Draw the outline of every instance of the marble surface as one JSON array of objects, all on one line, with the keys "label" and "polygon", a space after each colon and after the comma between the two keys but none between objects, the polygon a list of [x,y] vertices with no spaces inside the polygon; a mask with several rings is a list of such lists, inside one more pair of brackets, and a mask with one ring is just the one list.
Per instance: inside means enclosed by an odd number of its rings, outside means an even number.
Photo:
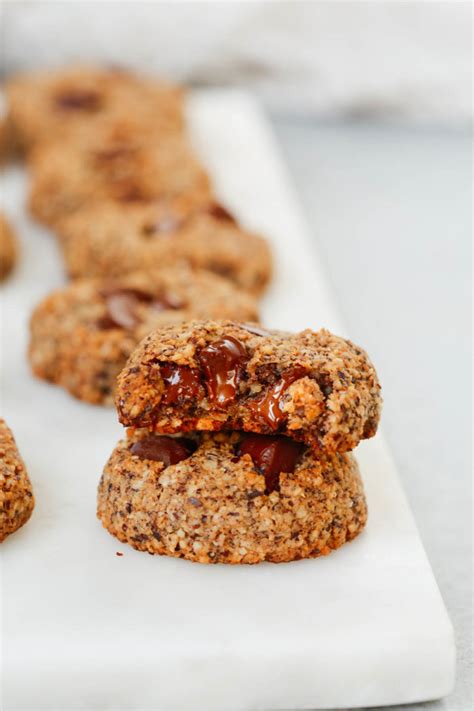
[{"label": "marble surface", "polygon": [[342,316],[354,337],[367,346],[379,370],[384,387],[384,426],[429,558],[455,628],[457,648],[457,682],[453,694],[440,702],[404,707],[426,711],[466,711],[472,708],[472,483],[470,437],[471,352],[470,347],[472,217],[471,212],[472,161],[470,133],[435,130],[412,130],[366,124],[328,125],[274,118],[274,127],[312,231],[315,247],[322,259]]},{"label": "marble surface", "polygon": [[[439,697],[452,689],[452,630],[382,433],[357,450],[367,493],[371,519],[366,531],[355,541],[322,560],[275,566],[200,566],[177,560],[152,558],[123,546],[102,529],[93,514],[98,473],[120,433],[114,412],[76,402],[63,391],[31,378],[25,358],[28,313],[39,296],[61,281],[61,269],[53,240],[27,219],[22,208],[22,174],[14,170],[6,175],[5,202],[24,243],[22,265],[4,290],[4,377],[2,388],[5,411],[28,465],[38,501],[32,521],[2,546],[3,687],[6,710],[100,709],[201,710],[317,708],[397,702]],[[341,333],[341,326],[317,255],[311,256],[311,241],[266,126],[254,105],[238,94],[197,97],[192,113],[195,136],[226,202],[247,222],[264,230],[272,239],[276,254],[277,279],[263,307],[268,325],[298,328],[322,323]]]}]

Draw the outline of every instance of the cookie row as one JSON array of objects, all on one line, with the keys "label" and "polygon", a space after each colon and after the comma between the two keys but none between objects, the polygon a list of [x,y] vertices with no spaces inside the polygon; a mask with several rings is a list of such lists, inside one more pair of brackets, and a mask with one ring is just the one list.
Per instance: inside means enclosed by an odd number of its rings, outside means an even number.
[{"label": "cookie row", "polygon": [[119,418],[128,431],[110,457],[99,484],[97,513],[103,524],[114,536],[140,550],[209,563],[281,562],[324,555],[355,537],[365,527],[367,509],[358,467],[350,451],[376,432],[381,408],[380,387],[375,371],[363,349],[324,330],[290,334],[260,327],[256,299],[266,287],[271,273],[271,255],[265,240],[243,229],[215,197],[208,177],[190,147],[185,128],[182,92],[120,71],[83,69],[15,80],[9,87],[10,108],[8,129],[20,151],[27,156],[31,177],[30,209],[36,217],[54,229],[70,276],[78,280],[46,297],[31,318],[30,361],[35,375],[61,385],[82,400],[109,405],[115,397]]},{"label": "cookie row", "polygon": [[183,90],[163,82],[146,78],[118,68],[78,67],[15,77],[6,86],[8,113],[4,133],[20,154],[26,156],[30,175],[30,209],[35,218],[52,228],[58,236],[68,274],[73,278],[80,277],[119,275],[180,260],[231,279],[239,286],[255,294],[262,293],[270,278],[272,268],[270,251],[266,240],[240,227],[216,198],[209,177],[193,151],[186,130]]}]

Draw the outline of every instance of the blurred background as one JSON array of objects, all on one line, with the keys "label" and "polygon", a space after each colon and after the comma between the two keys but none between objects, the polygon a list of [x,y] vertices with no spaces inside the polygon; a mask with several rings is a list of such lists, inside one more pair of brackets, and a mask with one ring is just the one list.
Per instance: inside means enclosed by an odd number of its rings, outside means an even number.
[{"label": "blurred background", "polygon": [[464,711],[471,707],[472,486],[470,437],[471,344],[472,134],[472,5],[468,2],[291,2],[3,2],[1,32],[2,74],[82,60],[135,67],[195,86],[235,86],[251,91],[260,99],[272,124],[312,230],[313,245],[323,262],[348,333],[368,349],[379,371],[385,394],[384,425],[433,568],[456,630],[458,650],[458,684],[452,697],[425,707]]},{"label": "blurred background", "polygon": [[3,1],[3,73],[85,59],[114,64],[124,64],[142,70],[159,70],[172,79],[194,85],[237,85],[252,89],[272,112],[284,115],[350,120],[363,118],[434,123],[460,126],[468,124],[473,109],[469,87],[471,58],[471,6],[469,2],[357,2],[284,2],[80,2]]}]

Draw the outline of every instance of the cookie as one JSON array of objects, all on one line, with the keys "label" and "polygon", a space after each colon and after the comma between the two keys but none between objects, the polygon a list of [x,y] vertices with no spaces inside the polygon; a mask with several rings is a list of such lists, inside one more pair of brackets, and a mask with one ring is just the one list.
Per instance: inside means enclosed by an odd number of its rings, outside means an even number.
[{"label": "cookie", "polygon": [[0,419],[0,542],[4,541],[6,537],[13,533],[27,522],[31,515],[34,507],[34,499],[31,484],[23,461],[18,451],[13,435],[3,419]]},{"label": "cookie", "polygon": [[59,230],[66,266],[71,277],[116,275],[149,267],[153,265],[172,264],[182,259],[194,267],[204,268],[229,278],[242,288],[255,294],[261,294],[271,277],[272,263],[270,248],[264,239],[238,226],[226,210],[216,203],[210,201],[196,209],[185,197],[174,201],[166,200],[150,204],[132,205],[96,205],[78,213],[63,221]]},{"label": "cookie", "polygon": [[186,138],[181,135],[168,136],[164,140],[161,134],[149,135],[128,130],[127,126],[116,125],[73,142],[56,141],[41,145],[32,151],[29,165],[31,173],[30,210],[38,220],[53,227],[64,217],[95,202],[101,206],[108,201],[128,205],[184,195],[189,202],[196,205],[209,202],[211,195],[210,180],[197,159]]},{"label": "cookie", "polygon": [[4,215],[0,214],[0,280],[4,280],[11,272],[15,265],[18,251],[17,244],[17,240],[14,231]]},{"label": "cookie", "polygon": [[128,357],[142,338],[152,330],[164,325],[199,317],[228,317],[242,319],[258,319],[257,304],[252,297],[236,288],[227,280],[202,270],[194,271],[184,265],[176,265],[166,269],[156,269],[109,280],[99,279],[80,280],[47,296],[35,309],[30,324],[31,336],[29,350],[29,358],[34,375],[63,387],[79,399],[93,403],[111,404],[117,375],[124,366]]},{"label": "cookie", "polygon": [[325,555],[357,536],[365,526],[367,513],[363,487],[356,462],[351,454],[325,455],[317,459],[309,449],[283,437],[228,433],[206,434],[176,439],[139,432],[118,444],[105,467],[98,489],[98,516],[105,528],[121,541],[148,553],[178,557],[201,563],[256,563],[267,561],[278,563]]},{"label": "cookie", "polygon": [[157,329],[144,339],[133,353],[118,379],[116,402],[120,420],[125,426],[151,429],[161,433],[175,433],[196,430],[241,430],[267,434],[278,433],[303,441],[318,451],[341,452],[353,449],[360,441],[375,434],[379,420],[381,404],[380,388],[375,370],[364,351],[352,343],[323,330],[315,332],[307,330],[297,334],[266,330],[251,324],[240,324],[230,321],[196,321]]},{"label": "cookie", "polygon": [[6,116],[0,116],[0,165],[3,165],[13,159],[15,155],[15,147],[10,122]]},{"label": "cookie", "polygon": [[9,119],[13,127],[17,141],[25,152],[34,146],[55,139],[71,141],[103,129],[104,125],[126,124],[131,131],[175,132],[183,129],[183,93],[181,89],[161,81],[139,76],[120,68],[98,68],[77,66],[55,71],[44,71],[16,76],[7,83],[6,89]]}]

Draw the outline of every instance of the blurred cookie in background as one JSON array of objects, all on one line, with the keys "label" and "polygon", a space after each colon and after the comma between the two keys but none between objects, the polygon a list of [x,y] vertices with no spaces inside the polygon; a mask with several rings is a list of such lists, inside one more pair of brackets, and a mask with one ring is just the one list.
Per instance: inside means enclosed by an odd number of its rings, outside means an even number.
[{"label": "blurred cookie in background", "polygon": [[227,278],[240,288],[259,296],[265,289],[272,275],[272,257],[269,243],[263,238],[239,226],[225,208],[210,200],[198,207],[184,196],[183,200],[164,200],[147,203],[109,203],[105,205],[94,205],[62,221],[58,227],[67,270],[71,277],[117,275],[183,260],[194,267],[204,268]]},{"label": "blurred cookie in background", "polygon": [[180,88],[160,80],[137,75],[119,67],[104,67],[75,66],[53,71],[40,71],[15,76],[8,81],[5,89],[8,106],[8,115],[18,143],[26,153],[34,146],[53,139],[74,139],[94,132],[98,127],[124,121],[135,131],[144,130],[148,126],[159,132],[174,132],[182,130],[184,124],[183,111],[184,91]]},{"label": "blurred cookie in background", "polygon": [[210,180],[185,136],[176,134],[164,136],[160,131],[140,132],[131,129],[126,121],[112,126],[103,127],[73,142],[56,141],[40,145],[33,151],[29,162],[31,180],[30,207],[32,214],[40,221],[54,228],[60,220],[94,202],[101,203],[108,201],[127,205],[144,203],[157,199],[185,196],[186,200],[196,205],[209,202],[211,195]]},{"label": "blurred cookie in background", "polygon": [[77,398],[94,403],[111,404],[115,388],[116,378],[139,341],[151,331],[162,326],[197,318],[209,317],[253,321],[258,320],[258,308],[254,299],[219,276],[202,270],[193,270],[185,265],[176,266],[137,273],[113,279],[94,279],[80,280],[50,294],[36,307],[31,320],[31,337],[29,349],[29,358],[33,372],[36,376],[62,386]]}]

